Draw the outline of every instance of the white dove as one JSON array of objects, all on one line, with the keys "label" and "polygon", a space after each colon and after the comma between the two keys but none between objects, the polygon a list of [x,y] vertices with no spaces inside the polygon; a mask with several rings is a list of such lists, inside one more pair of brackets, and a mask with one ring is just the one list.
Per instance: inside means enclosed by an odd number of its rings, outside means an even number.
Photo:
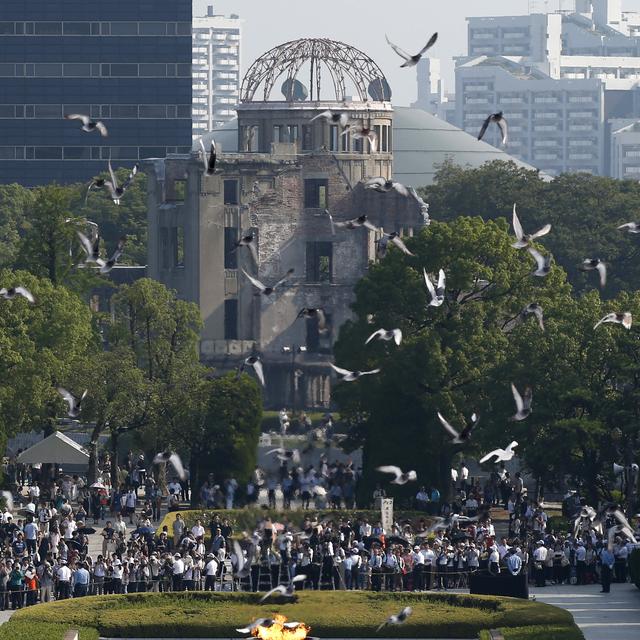
[{"label": "white dove", "polygon": [[386,341],[393,340],[399,346],[402,340],[402,331],[399,329],[386,330],[381,328],[369,336],[365,343],[367,344],[376,338]]},{"label": "white dove", "polygon": [[380,625],[378,627],[375,632],[379,632],[383,628],[388,625],[396,625],[404,623],[407,619],[412,613],[412,607],[404,607],[399,614],[392,615]]},{"label": "white dove", "polygon": [[505,450],[499,448],[492,451],[479,460],[480,465],[495,456],[494,463],[511,460],[515,456],[514,448],[518,446],[518,442],[512,441]]},{"label": "white dove", "polygon": [[265,386],[265,380],[263,368],[261,360],[258,356],[248,356],[243,362],[240,366],[238,372],[238,376],[245,370],[246,366],[252,366],[259,380],[263,387]]},{"label": "white dove", "polygon": [[349,117],[347,113],[343,112],[334,112],[330,110],[326,110],[312,118],[309,122],[312,122],[320,118],[323,118],[332,123],[340,126],[342,130],[346,129],[349,124]]},{"label": "white dove", "polygon": [[304,574],[300,574],[293,577],[288,585],[280,584],[269,591],[261,598],[260,603],[264,602],[273,595],[278,594],[288,599],[293,599],[295,590],[294,583],[306,580],[307,576]]},{"label": "white dove", "polygon": [[415,55],[411,55],[390,41],[387,35],[385,35],[387,42],[398,55],[406,61],[401,66],[401,68],[409,68],[417,65],[420,60],[427,50],[435,44],[438,38],[438,33],[435,32],[424,47]]},{"label": "white dove", "polygon": [[616,228],[620,230],[622,229],[626,229],[629,233],[636,234],[640,233],[640,222],[631,222],[620,225]]},{"label": "white dove", "polygon": [[518,248],[524,248],[528,246],[532,240],[545,235],[549,233],[551,229],[551,225],[549,224],[544,225],[540,230],[532,234],[525,234],[522,227],[516,212],[516,205],[514,202],[513,209],[513,216],[512,220],[514,231],[518,242],[513,243],[511,247]]},{"label": "white dove", "polygon": [[437,286],[435,289],[425,269],[423,267],[423,274],[425,282],[431,298],[428,306],[440,307],[443,303],[445,298],[445,274],[442,268],[439,270],[439,274]]},{"label": "white dove", "polygon": [[607,268],[605,263],[601,259],[597,258],[593,259],[588,258],[583,260],[582,266],[580,268],[581,271],[586,271],[597,270],[599,274],[600,280],[600,284],[601,288],[605,286],[606,282],[607,274]]},{"label": "white dove", "polygon": [[442,425],[445,429],[453,438],[451,441],[452,444],[464,444],[470,437],[472,432],[479,423],[479,417],[475,412],[471,416],[471,420],[470,424],[466,425],[462,431],[458,433],[450,423],[438,411],[437,415]]},{"label": "white dove", "polygon": [[81,114],[69,114],[64,116],[66,120],[80,120],[82,123],[82,130],[86,132],[90,132],[97,131],[104,137],[108,137],[108,132],[106,126],[100,121],[96,121],[92,120],[89,116]]},{"label": "white dove", "polygon": [[393,190],[406,198],[409,194],[407,187],[400,183],[392,180],[388,180],[383,177],[376,177],[368,179],[365,183],[364,188],[370,190],[374,190],[380,193],[387,193]]},{"label": "white dove", "polygon": [[68,405],[67,415],[72,418],[77,418],[81,411],[83,401],[88,393],[88,389],[85,390],[79,399],[63,387],[57,387],[57,390],[64,400]]},{"label": "white dove", "polygon": [[154,464],[167,463],[171,464],[176,472],[179,478],[184,481],[186,478],[186,473],[180,457],[174,452],[167,450],[159,453],[154,457],[153,462]]},{"label": "white dove", "polygon": [[532,412],[531,406],[532,400],[532,389],[528,385],[525,389],[524,396],[521,396],[514,384],[512,382],[511,388],[517,410],[516,414],[511,419],[515,421],[521,421],[527,418]]},{"label": "white dove", "polygon": [[543,256],[542,254],[532,247],[528,247],[528,252],[532,255],[536,262],[536,269],[532,274],[539,277],[545,277],[550,273],[551,269],[551,263],[552,255]]},{"label": "white dove", "polygon": [[622,324],[626,329],[630,329],[632,325],[632,315],[630,312],[618,313],[613,312],[606,315],[601,319],[594,325],[594,329],[604,323],[615,323]]},{"label": "white dove", "polygon": [[17,296],[21,296],[25,298],[28,302],[33,304],[35,301],[35,299],[31,292],[24,287],[18,286],[19,287],[0,288],[0,297],[6,300],[13,300]]},{"label": "white dove", "polygon": [[361,377],[366,375],[370,375],[379,373],[382,370],[378,368],[373,370],[367,371],[357,371],[353,372],[348,370],[343,369],[334,365],[335,364],[329,364],[341,377],[341,381],[349,382],[357,380]]},{"label": "white dove", "polygon": [[376,470],[382,473],[387,473],[395,475],[395,478],[391,482],[392,484],[403,485],[410,481],[415,481],[417,478],[417,473],[413,470],[404,473],[399,467],[392,465],[384,465],[376,468]]}]

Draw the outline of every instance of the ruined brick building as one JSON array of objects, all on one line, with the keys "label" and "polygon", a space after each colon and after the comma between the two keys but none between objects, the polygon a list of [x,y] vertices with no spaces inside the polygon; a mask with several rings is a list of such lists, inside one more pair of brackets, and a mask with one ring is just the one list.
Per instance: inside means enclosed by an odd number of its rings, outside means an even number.
[{"label": "ruined brick building", "polygon": [[[231,153],[219,148],[216,174],[205,176],[202,160],[196,153],[145,161],[149,196],[149,240],[148,275],[175,289],[180,297],[199,304],[203,320],[200,348],[202,361],[223,371],[236,367],[247,355],[259,354],[264,364],[266,380],[265,405],[273,408],[329,407],[332,348],[341,324],[350,317],[355,285],[375,258],[375,242],[383,230],[413,236],[425,223],[424,207],[417,198],[365,190],[361,181],[375,176],[393,176],[391,91],[379,67],[363,53],[342,43],[322,39],[298,41],[279,46],[257,59],[244,77],[238,114],[238,150]],[[356,139],[325,118],[312,119],[327,109],[347,113],[353,123],[366,125],[377,133],[377,149],[366,139]],[[381,231],[332,229],[326,210],[339,222],[365,214]],[[242,270],[270,287],[291,268],[294,274],[270,296],[259,295]],[[319,331],[317,319],[296,318],[303,307],[322,308],[326,312],[328,331]],[[252,231],[257,239],[257,264],[247,247],[234,248],[237,240]]]}]

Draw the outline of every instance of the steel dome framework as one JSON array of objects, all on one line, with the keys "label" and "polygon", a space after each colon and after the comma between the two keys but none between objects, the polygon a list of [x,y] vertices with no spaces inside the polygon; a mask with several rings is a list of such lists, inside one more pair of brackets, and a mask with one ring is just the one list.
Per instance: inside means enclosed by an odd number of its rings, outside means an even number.
[{"label": "steel dome framework", "polygon": [[[284,76],[283,87],[286,87],[285,99],[290,102],[296,99],[294,92],[296,85],[295,80],[308,85],[310,101],[325,99],[321,95],[323,70],[327,71],[332,81],[334,92],[334,100],[341,102],[347,97],[347,79],[352,82],[362,103],[371,100],[390,99],[389,86],[383,73],[376,63],[360,50],[344,43],[327,39],[301,39],[282,44],[270,50],[258,58],[248,70],[242,82],[241,93],[241,102],[254,102],[262,85],[263,101],[268,102],[277,81]],[[309,65],[309,77],[305,82],[297,76],[308,61]]]}]

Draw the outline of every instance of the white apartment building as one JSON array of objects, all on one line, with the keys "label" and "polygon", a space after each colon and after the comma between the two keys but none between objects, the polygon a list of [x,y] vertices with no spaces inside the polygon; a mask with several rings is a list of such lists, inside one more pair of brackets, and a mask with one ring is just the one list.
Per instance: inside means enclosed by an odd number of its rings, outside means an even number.
[{"label": "white apartment building", "polygon": [[[576,0],[571,9],[549,14],[468,18],[468,57],[456,60],[456,115],[454,123],[470,133],[477,132],[483,119],[491,113],[502,110],[509,124],[510,138],[506,151],[552,175],[570,171],[586,171],[602,175],[613,175],[616,147],[612,138],[614,131],[623,128],[613,121],[628,118],[627,125],[640,119],[640,13],[622,11],[621,0]],[[500,142],[496,131],[490,131],[487,141],[497,146]],[[632,136],[622,132],[618,136],[631,141]],[[630,152],[626,141],[625,154]]]},{"label": "white apartment building", "polygon": [[610,122],[611,128],[611,158],[610,162],[611,168],[611,176],[620,179],[627,179],[640,180],[640,120],[615,119]]},{"label": "white apartment building", "polygon": [[[456,100],[456,115],[461,127],[469,133],[477,135],[484,120],[488,114],[502,111],[509,124],[509,140],[505,151],[551,175],[569,171],[579,171],[602,175],[604,171],[604,84],[600,79],[583,80],[553,79],[537,69],[523,64],[515,59],[502,56],[482,56],[460,64],[456,70],[456,95],[463,98]],[[490,127],[484,139],[495,146],[501,146],[497,127]]]},{"label": "white apartment building", "polygon": [[241,21],[239,17],[233,14],[228,17],[214,14],[213,6],[208,6],[206,15],[200,18],[194,15],[192,29],[192,82],[193,90],[192,113],[192,136],[196,139],[236,117],[236,107],[239,102]]}]

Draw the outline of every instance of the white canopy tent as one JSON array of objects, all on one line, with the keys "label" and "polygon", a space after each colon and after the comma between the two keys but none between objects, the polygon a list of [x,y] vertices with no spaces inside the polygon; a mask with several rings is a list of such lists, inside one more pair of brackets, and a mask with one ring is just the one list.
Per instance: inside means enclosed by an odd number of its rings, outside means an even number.
[{"label": "white canopy tent", "polygon": [[48,463],[87,466],[89,459],[89,455],[84,448],[68,437],[57,430],[51,435],[21,453],[17,458],[17,462],[27,464]]}]

